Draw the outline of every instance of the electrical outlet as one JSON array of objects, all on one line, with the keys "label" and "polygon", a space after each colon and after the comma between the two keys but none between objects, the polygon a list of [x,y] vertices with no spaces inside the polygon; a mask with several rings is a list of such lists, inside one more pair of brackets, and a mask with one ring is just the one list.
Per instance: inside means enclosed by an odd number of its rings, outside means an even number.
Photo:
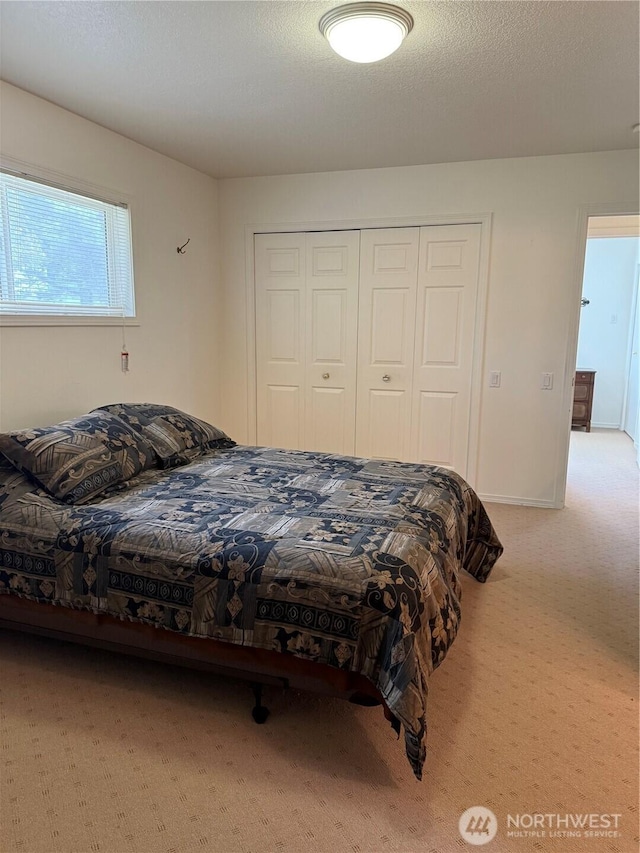
[{"label": "electrical outlet", "polygon": [[501,383],[501,371],[491,371],[489,379],[489,387],[496,388],[500,387]]},{"label": "electrical outlet", "polygon": [[541,389],[545,390],[553,390],[553,373],[549,372],[550,373],[542,373]]}]

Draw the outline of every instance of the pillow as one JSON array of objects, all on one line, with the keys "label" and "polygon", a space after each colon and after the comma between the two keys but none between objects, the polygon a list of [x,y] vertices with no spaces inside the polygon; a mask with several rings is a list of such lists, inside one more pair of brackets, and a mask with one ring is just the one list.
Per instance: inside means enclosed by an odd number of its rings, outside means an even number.
[{"label": "pillow", "polygon": [[160,460],[160,467],[164,469],[187,463],[212,449],[236,446],[234,442],[221,430],[201,420],[167,405],[144,403],[139,404],[119,403],[105,406],[100,409],[118,416],[145,438],[153,448]]},{"label": "pillow", "polygon": [[143,436],[115,415],[105,411],[97,411],[53,426],[0,434],[0,452],[17,468],[35,480],[37,484],[56,498],[68,504],[83,504],[101,494],[110,487],[124,483],[145,469],[157,466],[157,460],[152,447]]}]

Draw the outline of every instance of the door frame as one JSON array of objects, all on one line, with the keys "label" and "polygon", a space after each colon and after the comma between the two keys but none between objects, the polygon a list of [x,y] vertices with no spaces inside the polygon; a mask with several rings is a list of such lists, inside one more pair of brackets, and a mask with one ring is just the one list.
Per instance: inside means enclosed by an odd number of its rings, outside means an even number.
[{"label": "door frame", "polygon": [[255,303],[255,271],[254,240],[255,234],[272,233],[357,230],[412,227],[480,224],[481,228],[480,241],[480,250],[474,333],[470,410],[468,429],[469,439],[467,453],[466,480],[475,488],[477,478],[483,367],[489,276],[492,218],[491,212],[450,215],[434,215],[345,220],[315,221],[298,221],[282,223],[258,223],[245,225],[245,272],[247,340],[247,433],[249,443],[256,444],[257,428],[257,383]]},{"label": "door frame", "polygon": [[578,338],[587,241],[588,219],[593,216],[640,215],[640,205],[627,202],[619,203],[592,203],[579,206],[577,211],[576,234],[576,244],[573,281],[570,292],[574,309],[570,313],[565,352],[564,393],[562,404],[565,412],[565,429],[559,429],[556,454],[557,463],[556,467],[557,473],[554,491],[553,508],[563,508],[565,504],[570,444],[573,398],[573,386],[577,361]]},{"label": "door frame", "polygon": [[[640,333],[640,329],[636,329],[640,320],[638,301],[640,297],[640,263],[636,263],[635,278],[633,289],[631,313],[628,337],[627,354],[625,365],[625,384],[620,429],[626,433],[626,424],[628,416],[629,390],[631,378],[631,370],[633,355],[633,346],[636,330]],[[636,449],[640,448],[640,437],[638,434],[638,425],[636,422],[636,433],[634,441],[634,445]],[[638,412],[636,411],[636,420],[638,417]]]}]

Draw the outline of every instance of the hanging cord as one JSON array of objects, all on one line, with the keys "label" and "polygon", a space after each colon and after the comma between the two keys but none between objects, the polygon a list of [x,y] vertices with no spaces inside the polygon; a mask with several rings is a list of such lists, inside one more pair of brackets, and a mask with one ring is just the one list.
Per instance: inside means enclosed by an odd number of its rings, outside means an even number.
[{"label": "hanging cord", "polygon": [[129,373],[129,354],[127,349],[125,333],[125,323],[123,317],[122,332],[122,338],[121,361],[121,369],[123,373]]},{"label": "hanging cord", "polygon": [[121,369],[124,374],[129,373],[129,354],[126,341],[126,329],[125,308],[123,295],[121,293],[120,303],[121,301],[122,321],[122,335],[121,358]]}]

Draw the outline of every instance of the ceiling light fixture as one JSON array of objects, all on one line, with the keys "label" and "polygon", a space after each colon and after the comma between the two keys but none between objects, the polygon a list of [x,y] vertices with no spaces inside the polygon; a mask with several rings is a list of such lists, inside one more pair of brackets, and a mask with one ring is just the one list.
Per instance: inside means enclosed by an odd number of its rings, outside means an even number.
[{"label": "ceiling light fixture", "polygon": [[319,24],[320,31],[327,39],[333,50],[345,59],[359,63],[369,63],[378,61],[392,54],[401,44],[413,27],[413,18],[409,13],[397,6],[380,2],[359,2],[348,4],[331,10],[321,17]]}]

